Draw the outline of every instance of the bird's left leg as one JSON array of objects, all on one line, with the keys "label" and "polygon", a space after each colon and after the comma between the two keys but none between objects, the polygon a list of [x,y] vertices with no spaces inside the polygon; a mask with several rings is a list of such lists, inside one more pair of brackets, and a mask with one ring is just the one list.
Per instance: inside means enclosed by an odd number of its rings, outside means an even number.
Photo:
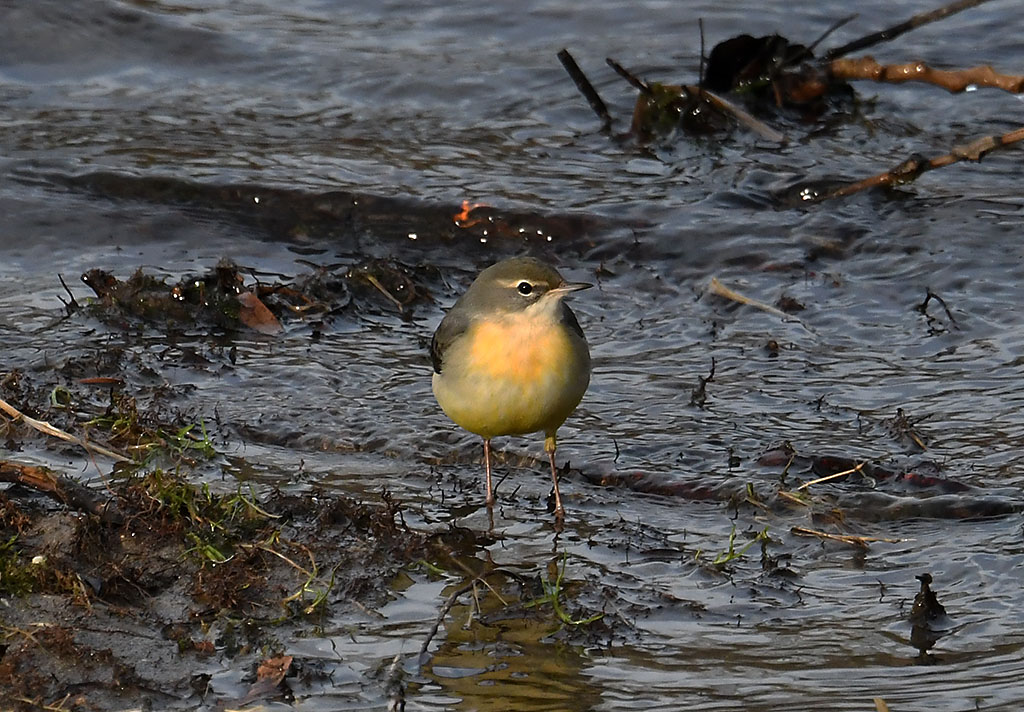
[{"label": "bird's left leg", "polygon": [[556,435],[554,431],[546,434],[545,443],[545,450],[549,456],[554,489],[555,503],[555,516],[560,519],[564,516],[564,511],[560,496],[557,470],[555,462],[555,455],[557,447]]}]

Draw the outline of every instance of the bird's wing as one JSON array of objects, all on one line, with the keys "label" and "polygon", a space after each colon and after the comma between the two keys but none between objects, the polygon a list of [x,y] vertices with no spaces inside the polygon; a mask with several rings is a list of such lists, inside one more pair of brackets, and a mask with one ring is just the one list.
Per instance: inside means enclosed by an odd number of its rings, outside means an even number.
[{"label": "bird's wing", "polygon": [[579,336],[585,340],[585,335],[574,313],[568,305],[562,302],[562,313],[561,317],[563,323],[567,326]]},{"label": "bird's wing", "polygon": [[430,351],[434,372],[441,373],[443,366],[445,352],[456,339],[468,330],[470,322],[461,310],[454,309],[446,314],[433,335]]}]

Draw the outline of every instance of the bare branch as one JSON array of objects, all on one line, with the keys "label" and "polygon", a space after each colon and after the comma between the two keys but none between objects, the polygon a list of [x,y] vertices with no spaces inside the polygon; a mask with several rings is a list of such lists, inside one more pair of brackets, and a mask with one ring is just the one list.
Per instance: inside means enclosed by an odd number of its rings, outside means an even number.
[{"label": "bare branch", "polygon": [[636,75],[631,72],[616,61],[610,58],[606,58],[606,63],[618,74],[622,77],[640,92],[646,95],[650,95],[654,92],[649,85]]},{"label": "bare branch", "polygon": [[1001,136],[985,136],[965,145],[954,147],[949,153],[929,159],[919,155],[914,155],[892,169],[860,181],[843,186],[825,194],[814,202],[848,196],[875,187],[905,184],[913,181],[924,172],[956,163],[964,160],[979,161],[991,151],[1024,141],[1024,126]]},{"label": "bare branch", "polygon": [[612,119],[607,107],[596,90],[567,49],[563,49],[556,55],[580,92],[584,96],[595,113],[602,123],[602,131],[610,130]]},{"label": "bare branch", "polygon": [[943,19],[951,15],[982,4],[989,0],[959,0],[936,10],[918,14],[905,21],[878,32],[865,36],[839,47],[828,51],[823,57],[824,61],[829,62],[837,58],[893,39],[909,31],[928,23]]},{"label": "bare branch", "polygon": [[1024,76],[1000,74],[987,65],[952,71],[934,69],[921,62],[887,65],[879,64],[873,57],[867,56],[862,58],[848,59],[836,59],[829,63],[828,70],[834,78],[842,80],[869,80],[881,82],[899,83],[911,81],[930,83],[954,93],[962,92],[970,86],[990,87],[1013,93],[1020,93],[1024,88]]},{"label": "bare branch", "polygon": [[742,109],[716,94],[694,85],[685,85],[680,88],[692,95],[701,95],[709,102],[722,112],[731,115],[742,125],[765,139],[782,144],[788,143],[787,137],[756,118]]}]

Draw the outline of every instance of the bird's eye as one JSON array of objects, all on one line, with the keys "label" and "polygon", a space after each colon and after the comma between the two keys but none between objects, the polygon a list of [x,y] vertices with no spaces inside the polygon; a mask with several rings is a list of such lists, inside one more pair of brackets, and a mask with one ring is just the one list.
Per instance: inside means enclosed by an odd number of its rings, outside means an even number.
[{"label": "bird's eye", "polygon": [[531,294],[533,290],[533,285],[526,281],[522,281],[517,285],[517,289],[519,293],[525,296]]}]

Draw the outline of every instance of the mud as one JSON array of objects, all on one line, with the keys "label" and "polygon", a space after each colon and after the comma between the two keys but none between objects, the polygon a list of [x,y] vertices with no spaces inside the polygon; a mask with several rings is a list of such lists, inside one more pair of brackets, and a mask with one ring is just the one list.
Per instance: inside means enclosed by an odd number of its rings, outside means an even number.
[{"label": "mud", "polygon": [[[143,704],[156,708],[218,698],[208,672],[211,655],[247,668],[283,648],[288,638],[316,628],[339,609],[364,610],[380,606],[386,593],[380,582],[391,580],[402,567],[421,559],[431,559],[445,546],[444,537],[424,537],[403,525],[399,505],[386,493],[369,502],[313,494],[302,498],[270,492],[256,502],[249,493],[217,494],[188,484],[180,476],[157,472],[141,475],[114,475],[107,488],[125,516],[123,525],[103,525],[94,517],[56,509],[18,486],[0,496],[4,547],[0,555],[0,592],[5,604],[0,681],[14,710],[36,710],[58,702],[64,710],[116,709]],[[299,661],[293,674],[310,675]]]}]

